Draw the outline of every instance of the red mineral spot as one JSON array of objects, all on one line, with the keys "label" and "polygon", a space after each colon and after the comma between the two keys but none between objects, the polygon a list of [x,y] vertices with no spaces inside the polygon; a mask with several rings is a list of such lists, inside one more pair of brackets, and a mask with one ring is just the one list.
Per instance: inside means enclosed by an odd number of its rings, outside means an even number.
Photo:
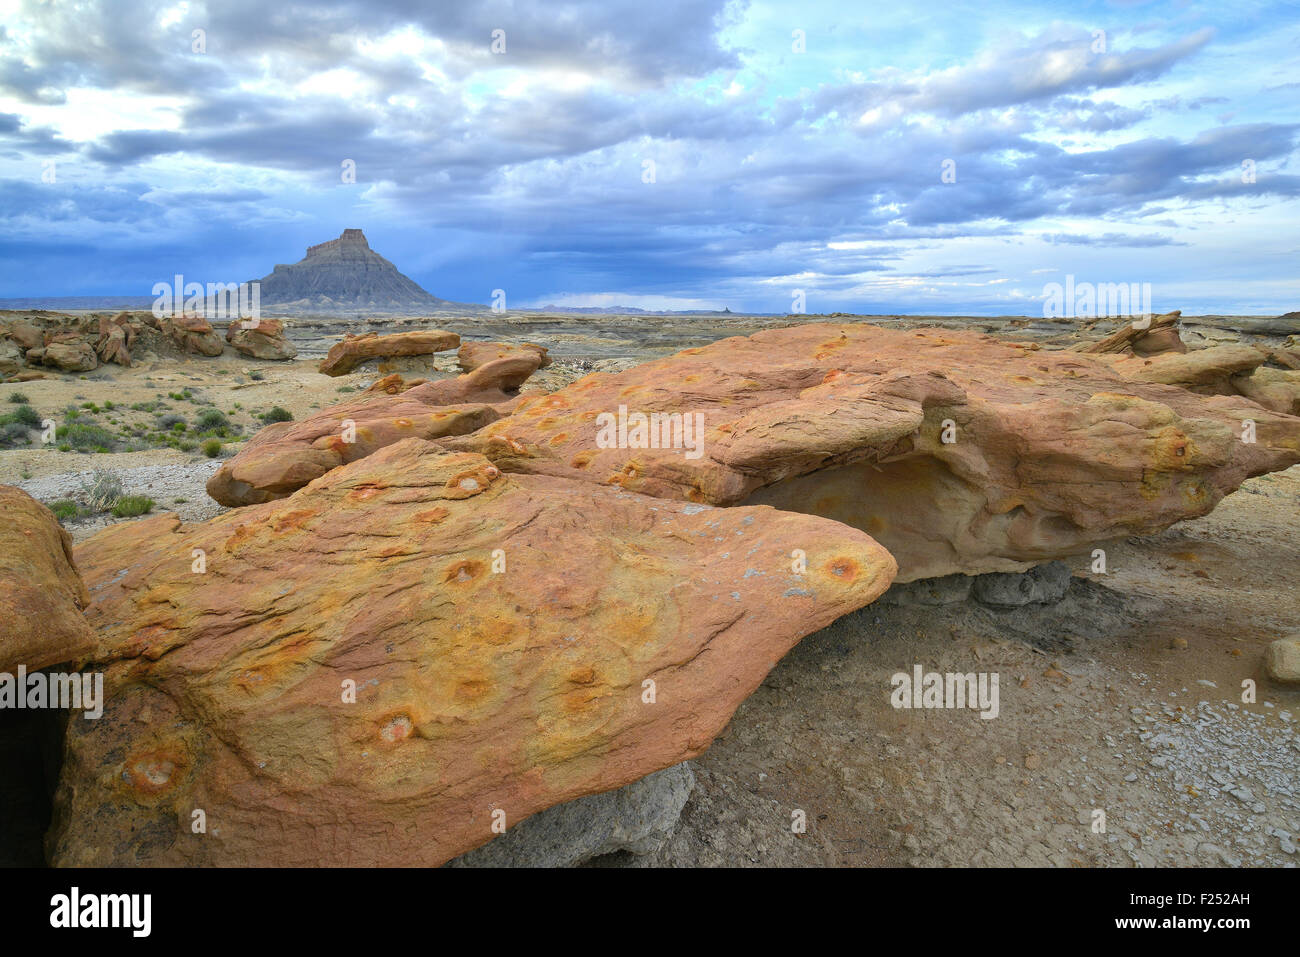
[{"label": "red mineral spot", "polygon": [[389,743],[395,743],[406,739],[411,736],[414,728],[410,717],[404,713],[399,713],[389,718],[380,728],[379,735],[382,740]]},{"label": "red mineral spot", "polygon": [[826,567],[827,571],[833,575],[847,582],[851,582],[855,580],[860,570],[858,564],[848,557],[839,557],[832,560]]}]

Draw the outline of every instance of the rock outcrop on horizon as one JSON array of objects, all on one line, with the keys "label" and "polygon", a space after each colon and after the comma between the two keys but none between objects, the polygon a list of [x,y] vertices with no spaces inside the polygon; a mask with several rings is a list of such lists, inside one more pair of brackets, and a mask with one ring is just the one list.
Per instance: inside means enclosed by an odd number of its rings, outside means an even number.
[{"label": "rock outcrop on horizon", "polygon": [[343,231],[339,238],[309,247],[303,260],[291,265],[276,265],[271,273],[260,280],[260,301],[263,307],[327,312],[339,309],[362,309],[384,311],[427,311],[454,304],[430,294],[401,272],[388,260],[371,249],[361,229],[350,228]]},{"label": "rock outcrop on horizon", "polygon": [[[506,471],[547,475],[618,487],[658,497],[719,505],[760,504],[823,515],[868,532],[896,555],[900,582],[949,574],[1017,571],[1121,537],[1150,533],[1209,511],[1245,479],[1300,462],[1300,419],[1234,395],[1213,395],[1150,380],[1164,367],[1171,381],[1215,383],[1244,373],[1242,348],[1260,365],[1263,354],[1244,346],[1148,358],[1050,351],[975,334],[943,330],[909,331],[852,324],[808,324],[715,342],[612,375],[592,374],[550,395],[528,397],[508,416],[471,435],[442,441],[449,448],[483,453]],[[616,436],[608,428],[621,413],[684,415],[700,421],[699,450],[649,447],[648,429]]]},{"label": "rock outcrop on horizon", "polygon": [[[324,475],[289,498],[185,526],[171,513],[108,528],[76,547],[76,557],[92,600],[85,613],[98,642],[84,664],[104,673],[105,711],[100,720],[70,722],[48,849],[56,866],[206,865],[357,866],[438,865],[490,840],[501,815],[507,827],[555,804],[614,789],[702,753],[777,662],[799,639],[879,597],[893,578],[895,561],[865,533],[824,519],[763,508],[712,509],[547,477],[503,474],[485,458],[410,438]],[[206,833],[192,833],[194,810],[204,812]]]},{"label": "rock outcrop on horizon", "polygon": [[303,421],[280,423],[263,428],[205,484],[209,495],[224,506],[239,506],[261,503],[286,496],[340,465],[368,456],[379,449],[406,438],[430,439],[472,432],[508,413],[518,399],[505,390],[518,386],[520,359],[495,360],[463,376],[406,387],[398,375],[377,381],[396,390],[390,393],[386,387],[366,392],[350,401],[323,409]]}]

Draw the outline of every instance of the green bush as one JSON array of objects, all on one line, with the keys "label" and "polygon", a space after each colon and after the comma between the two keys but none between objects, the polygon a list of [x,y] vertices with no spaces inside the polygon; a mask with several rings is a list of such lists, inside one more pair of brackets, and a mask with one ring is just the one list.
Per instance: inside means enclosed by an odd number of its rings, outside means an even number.
[{"label": "green bush", "polygon": [[78,451],[111,452],[117,447],[117,438],[110,430],[97,425],[73,423],[58,429],[58,438],[62,439],[63,443]]},{"label": "green bush", "polygon": [[272,409],[258,416],[264,423],[269,424],[282,422],[293,421],[294,417],[289,411],[279,406],[274,406]]},{"label": "green bush", "polygon": [[220,453],[222,446],[222,442],[216,438],[211,438],[204,441],[201,446],[203,453],[209,458],[214,458]]},{"label": "green bush", "polygon": [[[157,418],[156,426],[161,430],[185,431],[186,420],[184,416],[174,413],[170,413]],[[181,426],[181,429],[176,429],[177,424]]]},{"label": "green bush", "polygon": [[73,499],[62,499],[49,503],[47,506],[59,521],[61,522],[80,517],[84,514],[83,509]]},{"label": "green bush", "polygon": [[196,430],[205,431],[229,428],[230,423],[226,416],[216,408],[205,408],[198,416],[195,421]]},{"label": "green bush", "polygon": [[116,517],[121,518],[134,517],[145,514],[151,511],[155,503],[151,498],[141,495],[125,495],[120,497],[112,507],[112,514]]},{"label": "green bush", "polygon": [[38,429],[41,425],[41,418],[35,409],[30,405],[23,404],[11,412],[0,416],[0,425],[5,425],[16,423],[31,429]]},{"label": "green bush", "polygon": [[30,403],[30,399],[25,394],[18,392],[14,392],[10,394],[8,401],[11,403],[16,403],[26,404]]}]

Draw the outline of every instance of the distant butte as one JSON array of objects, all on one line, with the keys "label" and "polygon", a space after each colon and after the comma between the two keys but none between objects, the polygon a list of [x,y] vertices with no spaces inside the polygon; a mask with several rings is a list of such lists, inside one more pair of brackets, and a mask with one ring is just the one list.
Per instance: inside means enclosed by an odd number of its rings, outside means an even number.
[{"label": "distant butte", "polygon": [[371,249],[361,229],[348,228],[337,239],[310,246],[302,260],[292,265],[276,265],[272,273],[261,279],[260,301],[263,306],[288,307],[296,311],[326,311],[361,309],[389,312],[421,312],[457,305],[432,295],[402,273],[388,260]]}]

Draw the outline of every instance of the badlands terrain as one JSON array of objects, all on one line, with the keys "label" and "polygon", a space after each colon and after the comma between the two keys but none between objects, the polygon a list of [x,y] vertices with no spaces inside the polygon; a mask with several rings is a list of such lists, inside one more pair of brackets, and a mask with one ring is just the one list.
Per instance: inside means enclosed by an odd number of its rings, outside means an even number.
[{"label": "badlands terrain", "polygon": [[[968,317],[455,315],[338,318],[296,315],[243,331],[212,322],[24,311],[0,315],[10,332],[2,411],[27,407],[59,424],[52,443],[15,426],[0,456],[0,481],[55,509],[74,549],[88,626],[36,667],[72,661],[103,670],[116,696],[103,722],[10,725],[0,739],[14,824],[0,848],[7,863],[576,864],[619,866],[1295,865],[1300,829],[1300,687],[1267,661],[1275,642],[1300,635],[1300,357],[1298,317],[1163,317],[1141,335],[1122,322]],[[596,414],[635,405],[707,415],[706,454],[599,446]],[[895,709],[890,676],[922,670],[999,675],[998,717],[967,709]],[[377,691],[354,722],[315,714],[311,706],[346,673],[375,674]],[[484,662],[527,653],[535,632],[559,648],[569,684],[552,688],[546,673],[493,671]],[[608,703],[656,674],[666,695],[652,718]],[[464,628],[485,639],[430,659],[429,633]],[[211,840],[177,838],[189,807],[214,809]],[[420,554],[435,554],[446,602],[428,609]],[[812,568],[808,589],[773,572],[797,547]],[[118,515],[94,491],[117,482],[117,497],[148,499],[148,511]],[[494,541],[504,543],[506,594],[483,589]],[[489,812],[498,805],[524,823],[487,844]],[[189,569],[193,548],[232,562],[199,579]],[[757,525],[765,563],[714,541],[744,541]],[[391,335],[421,342],[409,356],[366,346]],[[405,694],[450,702],[440,713],[419,714]],[[338,349],[345,332],[378,334]],[[346,419],[361,438],[334,442]]]}]

